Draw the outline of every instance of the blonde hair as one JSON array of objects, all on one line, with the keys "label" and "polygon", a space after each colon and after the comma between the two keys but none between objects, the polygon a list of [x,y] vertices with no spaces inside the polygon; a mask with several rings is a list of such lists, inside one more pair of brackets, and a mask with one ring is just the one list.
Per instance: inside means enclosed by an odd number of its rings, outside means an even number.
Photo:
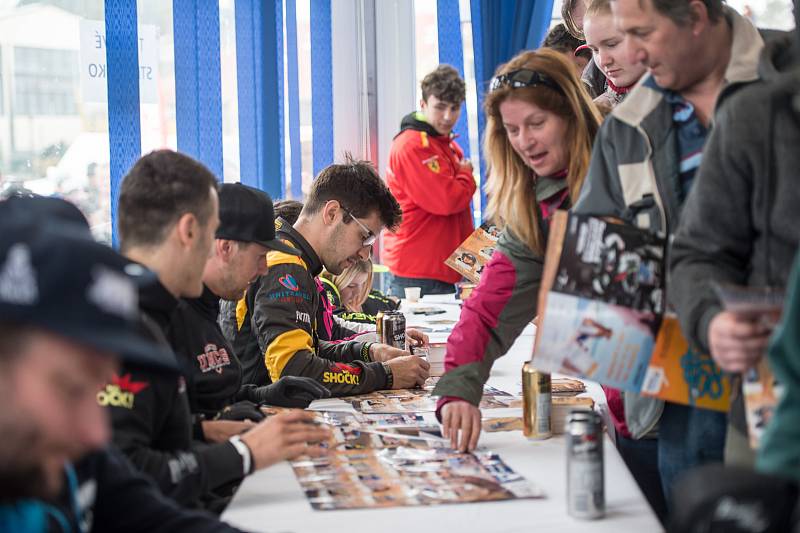
[{"label": "blonde hair", "polygon": [[581,40],[585,38],[581,26],[580,28],[574,19],[573,14],[577,6],[578,2],[582,2],[586,4],[589,0],[565,0],[562,2],[561,13],[563,22],[568,32],[574,37]]},{"label": "blonde hair", "polygon": [[569,160],[566,179],[571,199],[576,201],[589,166],[593,141],[601,121],[598,111],[578,78],[573,65],[561,54],[552,50],[541,49],[521,53],[497,69],[496,76],[521,69],[528,69],[550,78],[561,88],[562,93],[544,85],[516,88],[503,86],[487,94],[484,103],[487,120],[483,146],[488,178],[486,188],[489,199],[487,210],[496,223],[502,224],[534,252],[544,253],[544,246],[538,221],[538,204],[535,192],[535,175],[517,154],[508,139],[499,109],[501,103],[510,98],[526,101],[563,118],[567,124],[566,140]]},{"label": "blonde hair", "polygon": [[586,9],[586,12],[584,16],[584,21],[588,18],[592,16],[599,15],[612,15],[611,0],[591,0]]},{"label": "blonde hair", "polygon": [[356,299],[356,304],[353,306],[346,305],[344,301],[341,301],[341,305],[351,312],[360,312],[362,304],[366,301],[372,286],[373,276],[372,260],[360,260],[352,266],[347,268],[340,275],[333,275],[325,269],[321,274],[321,276],[331,281],[336,286],[339,291],[346,287],[360,274],[367,273],[367,278],[362,292]]}]

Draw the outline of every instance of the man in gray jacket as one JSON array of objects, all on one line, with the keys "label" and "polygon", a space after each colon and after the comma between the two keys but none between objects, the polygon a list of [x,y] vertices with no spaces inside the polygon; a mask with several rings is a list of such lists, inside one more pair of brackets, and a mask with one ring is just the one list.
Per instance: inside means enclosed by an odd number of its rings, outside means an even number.
[{"label": "man in gray jacket", "polygon": [[[786,285],[800,237],[800,190],[797,179],[800,166],[800,115],[798,95],[800,77],[786,68],[796,64],[798,42],[787,36],[768,44],[762,55],[760,74],[764,81],[747,88],[733,97],[718,114],[714,133],[710,136],[694,190],[687,201],[684,214],[674,240],[671,256],[673,302],[677,307],[684,332],[693,343],[709,353],[723,370],[738,374],[755,365],[765,353],[771,330],[754,318],[723,310],[711,287],[712,281],[757,287],[782,287]],[[727,463],[751,466],[754,456],[748,445],[743,402],[739,394],[732,403],[725,454]]]},{"label": "man in gray jacket", "polygon": [[[715,111],[727,97],[742,85],[756,81],[758,57],[764,45],[763,39],[751,24],[719,0],[672,2],[664,0],[615,0],[612,5],[617,25],[626,33],[625,44],[631,60],[645,64],[649,70],[628,97],[606,120],[595,143],[590,171],[574,212],[617,216],[641,227],[669,234],[677,227],[681,209],[701,160],[706,137]],[[627,446],[631,456],[639,456],[643,438],[658,435],[657,462],[664,494],[668,495],[674,480],[684,470],[701,463],[722,460],[726,418],[723,414],[626,394],[624,418],[631,438],[620,440],[623,457]],[[643,488],[646,493],[655,489],[645,481]],[[647,470],[650,465],[644,464],[637,467]]]}]

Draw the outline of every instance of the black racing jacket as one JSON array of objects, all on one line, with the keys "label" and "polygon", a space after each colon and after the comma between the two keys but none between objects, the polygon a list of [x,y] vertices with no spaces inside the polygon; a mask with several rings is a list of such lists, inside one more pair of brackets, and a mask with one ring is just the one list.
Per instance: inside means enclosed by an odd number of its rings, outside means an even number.
[{"label": "black racing jacket", "polygon": [[377,290],[371,290],[363,304],[361,313],[348,310],[341,302],[341,298],[339,290],[333,281],[325,277],[321,277],[320,280],[325,293],[322,296],[333,309],[333,314],[345,321],[368,324],[376,324],[376,315],[380,312],[392,311],[399,308],[399,303],[387,297]]},{"label": "black racing jacket", "polygon": [[217,320],[220,310],[219,297],[205,286],[200,298],[190,299],[181,299],[173,316],[173,331],[181,336],[175,346],[176,355],[186,378],[190,409],[192,413],[201,415],[206,418],[212,418],[226,407],[234,403],[242,381],[242,366],[232,347],[223,334]]},{"label": "black racing jacket", "polygon": [[297,256],[271,250],[267,255],[268,273],[262,276],[249,288],[245,297],[237,303],[237,330],[234,347],[244,367],[244,382],[263,386],[284,376],[304,376],[316,379],[336,396],[346,396],[366,393],[386,387],[387,377],[383,365],[370,359],[369,354],[370,343],[351,341],[336,343],[321,341],[317,333],[317,321],[320,298],[315,279],[322,270],[321,260],[306,240],[285,221],[279,218],[276,222],[277,237],[298,250],[301,255]]},{"label": "black racing jacket", "polygon": [[316,327],[316,331],[320,340],[335,342],[351,340],[360,333],[350,329],[334,319],[335,314],[338,304],[333,304],[328,296],[329,286],[332,282],[321,276],[318,276],[313,279],[319,296],[319,305],[317,306]]},{"label": "black racing jacket", "polygon": [[[154,480],[163,493],[173,498],[180,504],[192,506],[201,505],[201,500],[211,506],[219,502],[212,492],[244,478],[242,457],[231,443],[206,444],[193,441],[192,418],[187,397],[185,377],[155,372],[148,368],[125,364],[106,389],[98,394],[98,402],[110,408],[114,443],[138,469]],[[146,319],[156,325],[155,337],[175,348],[179,340],[188,337],[180,322],[172,321],[178,302],[158,280],[139,290],[140,307]]]},{"label": "black racing jacket", "polygon": [[86,532],[91,533],[136,533],[146,531],[152,533],[234,533],[240,531],[227,525],[208,513],[183,508],[161,494],[153,483],[134,469],[122,454],[111,448],[91,453],[75,464],[66,467],[66,478],[61,495],[53,501],[28,500],[0,504],[0,531],[15,532],[29,531],[30,522],[25,521],[36,514],[44,515],[45,532],[60,533]]}]

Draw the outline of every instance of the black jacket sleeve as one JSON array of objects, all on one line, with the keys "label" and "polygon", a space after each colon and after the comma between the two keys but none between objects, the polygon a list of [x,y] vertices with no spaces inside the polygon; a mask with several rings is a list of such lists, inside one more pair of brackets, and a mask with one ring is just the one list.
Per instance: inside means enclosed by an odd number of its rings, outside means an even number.
[{"label": "black jacket sleeve", "polygon": [[[162,492],[184,505],[196,505],[200,497],[219,487],[244,478],[242,458],[231,443],[207,445],[192,442],[192,422],[182,378],[154,373],[127,366],[121,375],[105,392],[110,396],[103,398],[110,407],[113,430],[113,442],[138,469],[154,480]],[[111,394],[118,394],[116,401]]]},{"label": "black jacket sleeve", "polygon": [[254,298],[252,319],[253,327],[263,354],[264,362],[273,382],[284,376],[304,376],[314,378],[331,390],[334,397],[361,394],[384,388],[386,384],[386,373],[381,363],[369,362],[368,345],[358,342],[321,344],[315,331],[319,294],[315,281],[303,265],[291,262],[275,264],[262,279]]},{"label": "black jacket sleeve", "polygon": [[125,458],[119,452],[109,450],[93,454],[76,465],[76,472],[81,480],[92,479],[96,482],[96,501],[92,511],[93,521],[92,533],[130,533],[146,531],[153,533],[179,533],[183,532],[204,533],[232,533],[241,531],[219,521],[216,517],[204,512],[184,509],[168,498],[163,496],[152,482],[134,470]]}]

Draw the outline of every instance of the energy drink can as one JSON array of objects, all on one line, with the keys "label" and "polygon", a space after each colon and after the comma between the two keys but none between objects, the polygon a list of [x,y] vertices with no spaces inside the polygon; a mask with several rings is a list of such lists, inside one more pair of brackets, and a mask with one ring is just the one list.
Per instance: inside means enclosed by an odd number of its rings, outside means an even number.
[{"label": "energy drink can", "polygon": [[385,313],[384,311],[379,311],[376,315],[376,333],[378,342],[383,342],[383,324],[382,324]]},{"label": "energy drink can", "polygon": [[523,366],[522,371],[523,397],[523,418],[524,434],[528,439],[537,440],[546,439],[552,437],[551,422],[551,380],[550,375],[537,370],[527,361]]},{"label": "energy drink can", "polygon": [[603,431],[601,418],[596,412],[589,410],[574,410],[568,415],[567,424],[567,495],[569,515],[579,519],[596,519],[605,516]]},{"label": "energy drink can", "polygon": [[381,338],[381,342],[402,350],[406,350],[406,320],[403,314],[398,311],[385,312],[382,318]]}]

